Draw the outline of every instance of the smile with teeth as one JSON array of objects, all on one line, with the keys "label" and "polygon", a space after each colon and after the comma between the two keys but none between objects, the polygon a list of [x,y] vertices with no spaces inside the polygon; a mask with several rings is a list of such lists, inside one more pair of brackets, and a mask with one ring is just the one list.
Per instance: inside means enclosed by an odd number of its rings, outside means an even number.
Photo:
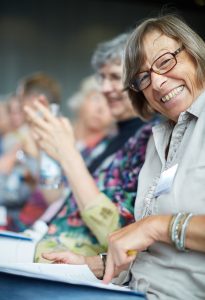
[{"label": "smile with teeth", "polygon": [[174,89],[169,93],[161,98],[162,101],[165,102],[169,101],[170,100],[174,97],[176,96],[183,90],[184,86],[179,86],[181,87],[178,87]]}]

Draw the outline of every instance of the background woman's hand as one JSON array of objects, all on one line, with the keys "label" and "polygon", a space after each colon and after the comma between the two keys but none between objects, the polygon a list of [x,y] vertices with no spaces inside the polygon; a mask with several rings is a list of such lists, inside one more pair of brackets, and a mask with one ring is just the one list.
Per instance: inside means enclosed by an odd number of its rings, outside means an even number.
[{"label": "background woman's hand", "polygon": [[75,142],[73,130],[72,126],[68,119],[61,117],[57,117],[53,116],[49,109],[43,105],[39,100],[34,103],[34,108],[29,107],[25,107],[24,109],[27,115],[27,117],[31,125],[33,132],[35,138],[40,148],[44,150],[51,156],[55,159],[59,161],[65,156],[75,147]]}]

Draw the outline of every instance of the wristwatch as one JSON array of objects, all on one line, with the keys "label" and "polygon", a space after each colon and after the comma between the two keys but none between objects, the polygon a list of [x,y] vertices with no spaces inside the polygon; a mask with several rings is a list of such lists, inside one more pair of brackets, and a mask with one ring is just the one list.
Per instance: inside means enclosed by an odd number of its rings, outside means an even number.
[{"label": "wristwatch", "polygon": [[102,261],[103,265],[103,274],[101,279],[103,279],[105,272],[106,265],[107,253],[99,253],[99,255]]}]

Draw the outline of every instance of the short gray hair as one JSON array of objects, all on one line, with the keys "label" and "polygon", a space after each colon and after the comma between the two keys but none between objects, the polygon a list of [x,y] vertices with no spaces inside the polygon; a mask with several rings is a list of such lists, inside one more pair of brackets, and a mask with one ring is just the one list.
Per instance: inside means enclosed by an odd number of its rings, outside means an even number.
[{"label": "short gray hair", "polygon": [[108,63],[118,61],[122,61],[126,44],[129,36],[130,36],[130,33],[123,33],[112,39],[105,42],[99,43],[96,49],[93,54],[91,61],[92,66],[95,71],[97,71],[103,66]]},{"label": "short gray hair", "polygon": [[[205,78],[205,44],[201,37],[195,32],[182,20],[178,16],[172,15],[166,15],[158,17],[147,19],[140,24],[133,32],[129,40],[125,51],[124,70],[124,76],[123,80],[126,88],[128,87],[130,82],[133,78],[135,74],[139,72],[145,58],[145,54],[143,42],[145,35],[150,32],[157,30],[161,32],[167,36],[178,41],[183,45],[187,52],[193,59],[196,65],[196,73],[198,85],[202,88]],[[153,112],[142,92],[137,93],[128,88],[128,93],[133,105],[138,113],[145,118],[149,117]]]}]

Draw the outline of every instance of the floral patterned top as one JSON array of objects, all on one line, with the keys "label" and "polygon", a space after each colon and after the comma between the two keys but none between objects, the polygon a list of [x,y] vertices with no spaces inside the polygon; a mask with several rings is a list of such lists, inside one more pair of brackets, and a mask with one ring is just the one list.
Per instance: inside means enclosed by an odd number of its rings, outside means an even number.
[{"label": "floral patterned top", "polygon": [[[21,232],[29,228],[37,220],[41,217],[48,207],[48,205],[42,193],[40,188],[37,186],[31,194],[26,200],[25,204],[22,206],[17,205],[16,208],[7,210],[7,222],[4,226],[0,226],[0,229],[8,230],[10,231]],[[109,143],[112,136],[110,135],[100,140],[96,141],[96,143],[86,147],[86,145],[79,150],[87,166],[89,166],[96,157],[104,151]],[[67,180],[65,176],[64,181],[67,185]],[[1,174],[0,176],[0,186],[1,184]]]},{"label": "floral patterned top", "polygon": [[109,233],[118,228],[126,225],[134,221],[134,204],[138,181],[138,175],[145,158],[146,146],[152,130],[153,123],[147,123],[140,128],[124,145],[120,150],[106,159],[96,170],[93,175],[96,183],[101,193],[99,195],[102,199],[102,205],[96,208],[80,213],[74,197],[71,192],[64,206],[57,216],[50,225],[48,232],[41,242],[38,245],[35,258],[35,262],[41,260],[41,253],[44,252],[67,249],[83,255],[93,255],[106,250],[106,238]]}]

